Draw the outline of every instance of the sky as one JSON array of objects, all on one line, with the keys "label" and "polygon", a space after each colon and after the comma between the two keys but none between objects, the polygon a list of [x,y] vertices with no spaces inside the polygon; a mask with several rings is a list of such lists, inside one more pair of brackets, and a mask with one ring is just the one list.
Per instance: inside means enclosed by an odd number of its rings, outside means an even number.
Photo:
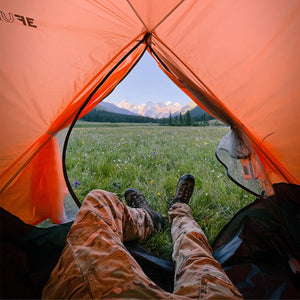
[{"label": "sky", "polygon": [[179,103],[183,105],[188,103],[192,100],[182,92],[164,73],[158,66],[156,62],[147,51],[133,69],[105,100],[118,105],[123,99],[132,104],[136,105],[145,103],[149,101],[156,103],[160,101],[166,102]]}]

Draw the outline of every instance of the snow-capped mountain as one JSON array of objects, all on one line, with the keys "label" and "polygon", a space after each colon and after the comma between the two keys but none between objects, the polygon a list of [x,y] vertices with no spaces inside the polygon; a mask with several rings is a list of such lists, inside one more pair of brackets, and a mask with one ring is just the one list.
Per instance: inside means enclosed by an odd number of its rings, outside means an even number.
[{"label": "snow-capped mountain", "polygon": [[112,103],[104,101],[102,101],[96,106],[100,109],[104,111],[116,113],[120,114],[129,115],[137,115],[139,114],[130,111],[126,109],[118,107],[118,106]]},{"label": "snow-capped mountain", "polygon": [[97,107],[102,110],[110,112],[128,115],[138,115],[150,117],[155,118],[168,118],[170,114],[173,116],[179,115],[180,113],[185,114],[189,110],[191,111],[197,105],[192,101],[186,105],[182,105],[178,103],[171,103],[170,101],[166,102],[161,101],[156,103],[149,101],[143,104],[138,105],[134,105],[125,100],[116,105],[112,103],[106,101],[102,101]]},{"label": "snow-capped mountain", "polygon": [[181,111],[183,113],[190,109],[191,105],[188,105],[184,106],[178,103],[164,102],[161,101],[156,103],[149,101],[143,104],[138,105],[134,105],[130,103],[125,100],[124,100],[117,104],[118,107],[135,113],[144,116],[146,116],[154,118],[165,118],[169,117],[169,114],[173,115],[177,113],[178,115]]},{"label": "snow-capped mountain", "polygon": [[175,112],[172,116],[175,116],[180,114],[180,112],[183,116],[188,110],[190,111],[196,107],[197,107],[197,104],[195,102],[191,101],[189,103],[183,106],[182,107],[179,111]]}]

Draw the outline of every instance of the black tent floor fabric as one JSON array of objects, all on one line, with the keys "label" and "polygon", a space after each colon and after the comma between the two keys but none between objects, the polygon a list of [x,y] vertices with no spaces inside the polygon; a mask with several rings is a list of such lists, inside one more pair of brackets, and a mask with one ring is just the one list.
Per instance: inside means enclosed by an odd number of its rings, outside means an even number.
[{"label": "black tent floor fabric", "polygon": [[[259,198],[251,204],[239,211],[223,229],[213,243],[214,257],[219,261],[230,278],[246,299],[300,299],[300,272],[299,268],[300,254],[300,186],[283,184],[274,185],[275,196],[264,198]],[[38,228],[24,223],[19,219],[1,208],[1,299],[40,298],[43,289],[65,245],[67,233],[72,226],[72,222],[48,228]],[[134,242],[126,245],[129,251],[142,267],[144,271],[153,281],[166,290],[171,292],[173,288],[174,265],[172,261],[164,260],[156,257]]]},{"label": "black tent floor fabric", "polygon": [[231,280],[243,295],[244,298],[291,299],[300,299],[300,186],[296,185],[277,184],[273,185],[275,192],[275,196],[263,198],[259,198],[251,204],[239,211],[229,223],[222,230],[212,245],[215,259],[219,261]]}]

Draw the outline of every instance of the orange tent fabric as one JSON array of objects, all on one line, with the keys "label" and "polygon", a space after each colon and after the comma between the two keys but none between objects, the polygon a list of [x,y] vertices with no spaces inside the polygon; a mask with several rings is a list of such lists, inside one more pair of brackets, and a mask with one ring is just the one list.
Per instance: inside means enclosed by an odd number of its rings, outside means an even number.
[{"label": "orange tent fabric", "polygon": [[93,95],[81,114],[85,114],[101,101],[122,79],[136,62],[147,47],[160,66],[176,84],[186,92],[197,103],[213,115],[231,125],[233,129],[247,141],[260,160],[271,183],[281,182],[300,183],[300,141],[299,136],[300,104],[300,62],[298,58],[300,51],[300,0],[246,0],[242,1],[226,0],[193,0],[140,1],[136,0],[104,1],[73,1],[45,0],[16,1],[3,0],[0,7],[1,57],[1,140],[0,163],[0,205],[26,222],[34,224],[49,217],[59,223],[63,218],[63,199],[66,189],[62,173],[59,149],[55,136],[62,129],[69,125],[93,90]]}]

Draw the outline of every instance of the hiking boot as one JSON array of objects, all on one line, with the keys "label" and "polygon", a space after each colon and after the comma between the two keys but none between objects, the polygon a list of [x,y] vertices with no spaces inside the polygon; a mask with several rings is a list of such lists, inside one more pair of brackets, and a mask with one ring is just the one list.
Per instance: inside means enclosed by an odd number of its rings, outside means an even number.
[{"label": "hiking boot", "polygon": [[179,179],[176,190],[175,197],[170,201],[169,208],[170,209],[173,204],[178,203],[184,203],[189,204],[189,201],[192,195],[194,188],[195,180],[193,175],[191,174],[185,174]]},{"label": "hiking boot", "polygon": [[151,209],[148,204],[143,194],[139,191],[135,189],[131,188],[130,188],[125,191],[125,199],[128,206],[135,208],[141,208],[146,210],[150,215],[153,221],[155,230],[158,231],[162,230],[164,226],[164,220],[162,216],[157,212]]}]

